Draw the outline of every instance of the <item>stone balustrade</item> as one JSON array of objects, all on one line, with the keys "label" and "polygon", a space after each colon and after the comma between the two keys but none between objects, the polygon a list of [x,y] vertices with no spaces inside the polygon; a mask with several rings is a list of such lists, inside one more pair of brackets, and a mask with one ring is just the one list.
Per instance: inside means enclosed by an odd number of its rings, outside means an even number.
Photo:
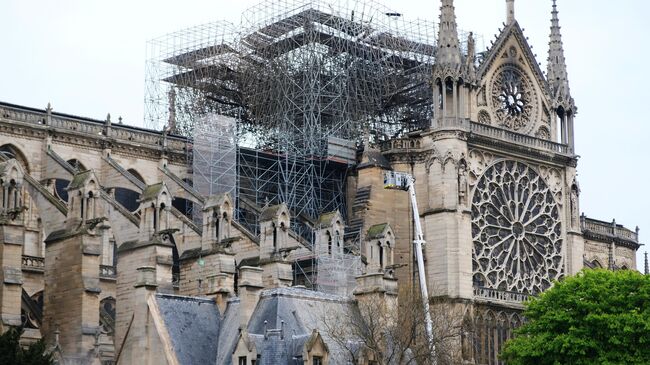
[{"label": "stone balustrade", "polygon": [[380,143],[380,151],[384,152],[392,150],[404,151],[408,151],[417,150],[421,148],[421,142],[419,139],[405,138],[398,139],[393,139],[386,141]]},{"label": "stone balustrade", "polygon": [[26,255],[22,255],[22,268],[23,270],[32,271],[43,272],[44,270],[44,259],[43,257],[39,257]]},{"label": "stone balustrade", "polygon": [[[458,129],[468,132],[471,134],[523,145],[537,149],[549,151],[562,154],[570,154],[569,146],[551,141],[515,132],[505,129],[479,123],[473,122],[467,119],[445,118],[442,120],[436,120],[433,124],[433,130]],[[394,151],[401,151],[405,152],[421,149],[421,139],[415,138],[399,138],[379,143],[381,152]]]},{"label": "stone balustrade", "polygon": [[[10,104],[0,103],[0,120],[5,119],[30,124],[44,126],[48,126],[55,129],[71,131],[82,133],[86,135],[103,136],[106,131],[106,122],[92,119],[53,113],[48,116],[47,111],[19,106],[14,106]],[[162,133],[146,129],[115,123],[110,126],[110,137],[119,140],[128,141],[153,147],[161,145],[163,140]],[[179,136],[167,136],[167,148],[177,151],[182,151],[186,148],[187,140]]]},{"label": "stone balustrade", "polygon": [[479,135],[524,145],[535,148],[562,154],[569,154],[569,145],[561,144],[547,140],[538,138],[531,136],[514,132],[508,130],[474,122],[470,122],[470,131]]},{"label": "stone balustrade", "polygon": [[109,265],[100,265],[100,278],[116,279],[116,270],[115,266]]},{"label": "stone balustrade", "polygon": [[588,218],[583,215],[581,218],[581,228],[583,232],[601,235],[612,238],[616,238],[628,241],[632,241],[638,244],[638,231],[633,231],[624,227],[624,226],[615,223],[615,221],[611,222],[605,222]]},{"label": "stone balustrade", "polygon": [[531,296],[527,294],[521,293],[504,291],[493,289],[481,287],[474,287],[474,297],[477,298],[486,299],[494,302],[517,303],[522,303],[528,300]]}]

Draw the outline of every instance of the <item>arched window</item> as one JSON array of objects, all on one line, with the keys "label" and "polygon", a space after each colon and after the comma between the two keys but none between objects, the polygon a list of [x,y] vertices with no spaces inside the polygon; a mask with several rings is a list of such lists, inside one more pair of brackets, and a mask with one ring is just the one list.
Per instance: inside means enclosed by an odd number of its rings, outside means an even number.
[{"label": "arched window", "polygon": [[86,200],[87,202],[86,207],[87,205],[87,214],[90,219],[94,218],[94,213],[95,215],[94,208],[94,199],[93,201],[94,195],[92,191],[90,191]]},{"label": "arched window", "polygon": [[83,196],[81,196],[80,203],[80,218],[83,220],[85,216],[84,217],[85,200]]},{"label": "arched window", "polygon": [[381,268],[384,268],[384,250],[381,244],[381,242],[378,242],[377,247],[378,245],[379,260],[379,264]]},{"label": "arched window", "polygon": [[153,209],[153,228],[155,232],[157,229],[158,222],[157,218],[157,213],[156,208],[154,203],[153,202],[151,206]]},{"label": "arched window", "polygon": [[219,239],[220,219],[216,211],[214,212],[213,213],[213,220],[215,228],[214,229],[214,239],[218,240]]},{"label": "arched window", "polygon": [[327,239],[327,243],[328,255],[331,255],[332,253],[332,237],[329,231],[326,232]]},{"label": "arched window", "polygon": [[160,206],[158,213],[158,227],[155,229],[159,231],[162,229],[161,225],[163,221],[163,217],[164,215],[163,213],[166,207],[164,203],[161,203]]},{"label": "arched window", "polygon": [[273,233],[273,246],[274,250],[277,250],[278,242],[277,243],[278,237],[277,227],[274,222],[272,225]]},{"label": "arched window", "polygon": [[101,300],[99,309],[100,313],[100,323],[99,323],[102,333],[109,335],[112,335],[114,331],[116,314],[116,300],[112,297],[108,297]]}]

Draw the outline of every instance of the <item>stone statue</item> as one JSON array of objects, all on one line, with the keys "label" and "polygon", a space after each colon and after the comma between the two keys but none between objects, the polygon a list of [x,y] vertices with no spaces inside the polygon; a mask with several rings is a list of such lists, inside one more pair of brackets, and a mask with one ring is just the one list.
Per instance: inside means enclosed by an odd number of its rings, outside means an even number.
[{"label": "stone statue", "polygon": [[467,176],[467,168],[464,162],[459,165],[458,178],[458,188],[459,204],[464,205],[467,203],[467,187],[468,183]]},{"label": "stone statue", "polygon": [[468,36],[467,43],[467,59],[468,65],[472,65],[474,63],[475,57],[475,42],[473,36],[473,32],[470,32]]},{"label": "stone statue", "polygon": [[578,192],[577,190],[574,186],[571,190],[570,198],[571,218],[571,225],[572,227],[576,227],[579,214],[578,211]]}]

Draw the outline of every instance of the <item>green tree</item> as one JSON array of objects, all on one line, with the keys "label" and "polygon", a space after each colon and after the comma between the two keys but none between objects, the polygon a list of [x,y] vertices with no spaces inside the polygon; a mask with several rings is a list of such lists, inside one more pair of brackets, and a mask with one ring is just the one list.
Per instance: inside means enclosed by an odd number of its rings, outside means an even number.
[{"label": "green tree", "polygon": [[45,353],[46,347],[42,339],[25,348],[21,347],[19,342],[22,331],[12,327],[6,332],[0,336],[0,364],[27,365],[50,365],[54,363],[51,355]]},{"label": "green tree", "polygon": [[531,364],[570,364],[574,365],[593,364],[611,365],[616,364],[648,364],[650,360],[650,276],[645,276],[635,271],[626,270],[613,272],[604,270],[585,270],[576,276],[566,278],[527,304],[524,314],[528,322],[516,331],[516,336],[506,343],[501,357],[510,365]]}]

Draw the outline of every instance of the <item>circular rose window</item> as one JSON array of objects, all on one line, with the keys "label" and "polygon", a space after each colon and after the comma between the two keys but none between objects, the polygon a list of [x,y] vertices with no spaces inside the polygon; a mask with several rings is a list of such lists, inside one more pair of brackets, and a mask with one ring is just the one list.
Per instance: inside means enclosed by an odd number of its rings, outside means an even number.
[{"label": "circular rose window", "polygon": [[515,161],[501,161],[488,168],[478,181],[473,194],[472,207],[473,261],[474,285],[504,291],[536,294],[549,288],[553,280],[558,279],[562,274],[562,240],[559,208],[549,188],[540,176],[531,168],[525,164]]}]

